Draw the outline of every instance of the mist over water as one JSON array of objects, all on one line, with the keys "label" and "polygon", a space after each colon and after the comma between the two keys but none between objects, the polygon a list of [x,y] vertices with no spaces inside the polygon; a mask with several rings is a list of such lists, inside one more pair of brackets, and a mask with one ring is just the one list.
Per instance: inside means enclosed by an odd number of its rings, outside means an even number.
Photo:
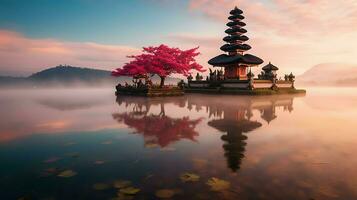
[{"label": "mist over water", "polygon": [[[118,190],[112,187],[114,180],[127,180],[141,190],[133,199],[157,199],[155,193],[161,189],[170,189],[176,192],[171,199],[357,199],[357,159],[354,154],[357,150],[357,88],[309,88],[306,96],[300,95],[262,96],[258,97],[222,95],[222,96],[190,94],[180,97],[155,98],[127,97],[115,97],[113,88],[85,89],[34,89],[0,90],[0,186],[1,190],[0,199],[110,199],[116,197]],[[207,182],[212,176],[230,182],[230,189],[217,192],[211,191]],[[199,181],[186,184],[180,180],[180,175],[186,171],[200,176]],[[59,176],[65,170],[76,172],[73,176],[66,178]],[[93,188],[98,182],[108,185],[108,189],[98,190]]]}]

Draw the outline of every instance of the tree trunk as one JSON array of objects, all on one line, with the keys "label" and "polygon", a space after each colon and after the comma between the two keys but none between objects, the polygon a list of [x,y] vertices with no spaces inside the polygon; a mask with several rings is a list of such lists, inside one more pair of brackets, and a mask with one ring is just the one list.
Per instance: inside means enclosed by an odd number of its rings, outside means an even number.
[{"label": "tree trunk", "polygon": [[160,82],[160,88],[163,88],[165,80],[165,77],[161,76],[160,77],[161,81]]},{"label": "tree trunk", "polygon": [[159,115],[162,117],[163,116],[167,116],[165,114],[165,110],[164,105],[162,102],[160,105],[161,110]]}]

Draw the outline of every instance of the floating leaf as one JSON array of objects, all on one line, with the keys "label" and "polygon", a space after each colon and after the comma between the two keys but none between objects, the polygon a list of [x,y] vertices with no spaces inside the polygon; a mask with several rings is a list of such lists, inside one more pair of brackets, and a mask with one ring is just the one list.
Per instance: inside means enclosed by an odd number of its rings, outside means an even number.
[{"label": "floating leaf", "polygon": [[200,178],[201,177],[196,174],[192,173],[185,173],[181,175],[180,178],[182,182],[195,182],[199,181]]},{"label": "floating leaf", "polygon": [[93,185],[93,189],[98,190],[105,190],[110,188],[111,187],[107,184],[103,183],[97,183]]},{"label": "floating leaf", "polygon": [[212,191],[220,192],[221,191],[228,190],[230,188],[230,184],[229,182],[218,178],[213,177],[209,179],[206,184],[210,186]]},{"label": "floating leaf", "polygon": [[119,189],[127,187],[131,185],[132,184],[131,181],[121,180],[117,180],[115,181],[114,182],[114,187]]},{"label": "floating leaf", "polygon": [[78,174],[74,171],[70,170],[66,170],[57,175],[60,177],[67,178],[68,178],[72,177]]},{"label": "floating leaf", "polygon": [[123,188],[119,190],[119,194],[120,193],[128,195],[134,195],[140,191],[140,190],[139,188],[131,187],[125,187],[127,188]]},{"label": "floating leaf", "polygon": [[168,199],[173,197],[176,193],[175,190],[169,189],[162,189],[157,191],[156,190],[155,196],[156,194],[156,197],[164,199]]}]

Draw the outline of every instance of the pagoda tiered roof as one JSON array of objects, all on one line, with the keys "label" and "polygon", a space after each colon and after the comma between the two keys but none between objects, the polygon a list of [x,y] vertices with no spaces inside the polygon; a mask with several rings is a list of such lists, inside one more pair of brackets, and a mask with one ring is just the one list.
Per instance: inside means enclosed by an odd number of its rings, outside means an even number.
[{"label": "pagoda tiered roof", "polygon": [[225,33],[232,35],[237,34],[244,33],[242,34],[247,33],[247,30],[243,28],[235,27],[234,28],[230,28],[225,31]]},{"label": "pagoda tiered roof", "polygon": [[227,18],[230,20],[238,20],[236,19],[242,20],[246,18],[242,15],[232,15]]},{"label": "pagoda tiered roof", "polygon": [[268,64],[262,68],[264,71],[275,71],[279,70],[279,68],[272,64],[271,63],[270,61],[269,64]]},{"label": "pagoda tiered roof", "polygon": [[224,37],[222,41],[228,42],[219,48],[227,54],[222,54],[211,59],[208,63],[214,66],[219,66],[226,67],[224,66],[235,64],[256,65],[262,64],[264,61],[258,57],[250,54],[244,54],[244,52],[250,50],[252,47],[249,45],[243,43],[249,40],[249,38],[243,34],[247,33],[247,30],[243,28],[247,24],[241,21],[245,18],[243,15],[243,11],[236,7],[230,11],[230,15],[227,19],[232,20],[226,24],[229,28],[224,32],[228,34],[228,36]]},{"label": "pagoda tiered roof", "polygon": [[239,15],[243,14],[243,11],[237,7],[234,8],[234,9],[230,11],[230,14],[233,15]]},{"label": "pagoda tiered roof", "polygon": [[224,41],[230,43],[232,43],[238,40],[241,41],[247,41],[250,39],[246,36],[242,35],[234,35],[230,36],[227,36],[223,38]]},{"label": "pagoda tiered roof", "polygon": [[228,27],[237,26],[237,25],[242,27],[247,25],[243,22],[239,21],[232,21],[230,22],[229,22],[226,24]]},{"label": "pagoda tiered roof", "polygon": [[241,50],[246,51],[251,49],[252,47],[250,45],[246,44],[227,44],[223,45],[220,49],[223,51],[230,52],[234,52],[238,50]]},{"label": "pagoda tiered roof", "polygon": [[215,57],[208,61],[209,64],[215,66],[224,66],[238,63],[242,64],[251,65],[258,65],[263,63],[264,61],[257,57],[253,55],[249,54],[239,55],[241,54],[233,55],[222,54],[220,55]]}]

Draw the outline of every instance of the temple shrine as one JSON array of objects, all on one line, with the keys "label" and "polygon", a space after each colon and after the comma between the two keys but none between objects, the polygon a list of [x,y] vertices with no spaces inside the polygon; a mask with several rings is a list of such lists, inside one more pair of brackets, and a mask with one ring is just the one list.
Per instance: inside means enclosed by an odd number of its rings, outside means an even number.
[{"label": "temple shrine", "polygon": [[255,79],[251,69],[251,68],[259,66],[265,62],[260,58],[254,55],[245,53],[252,48],[247,42],[250,39],[245,35],[248,31],[243,28],[247,25],[242,21],[246,18],[243,15],[243,11],[237,7],[230,11],[227,24],[228,28],[225,32],[228,35],[222,39],[226,43],[220,48],[224,53],[209,60],[208,63],[214,68],[210,70],[209,76],[205,78],[201,75],[197,73],[195,80],[192,75],[188,77],[188,82],[185,86],[185,92],[210,93],[226,93],[249,94],[269,94],[292,93],[305,93],[305,90],[297,90],[294,85],[295,77],[292,73],[288,74],[281,78],[278,78],[277,71],[279,68],[270,63],[262,68],[262,72]]},{"label": "temple shrine", "polygon": [[248,80],[247,73],[247,69],[251,67],[255,67],[265,62],[260,58],[250,54],[244,54],[253,47],[244,43],[250,39],[244,35],[248,31],[242,27],[244,27],[247,25],[242,21],[244,18],[243,11],[236,7],[230,12],[231,16],[227,19],[232,20],[226,24],[229,28],[224,32],[228,34],[228,36],[224,37],[222,41],[228,42],[219,49],[227,53],[215,57],[208,61],[209,64],[215,67],[224,67],[224,78],[227,79]]}]

